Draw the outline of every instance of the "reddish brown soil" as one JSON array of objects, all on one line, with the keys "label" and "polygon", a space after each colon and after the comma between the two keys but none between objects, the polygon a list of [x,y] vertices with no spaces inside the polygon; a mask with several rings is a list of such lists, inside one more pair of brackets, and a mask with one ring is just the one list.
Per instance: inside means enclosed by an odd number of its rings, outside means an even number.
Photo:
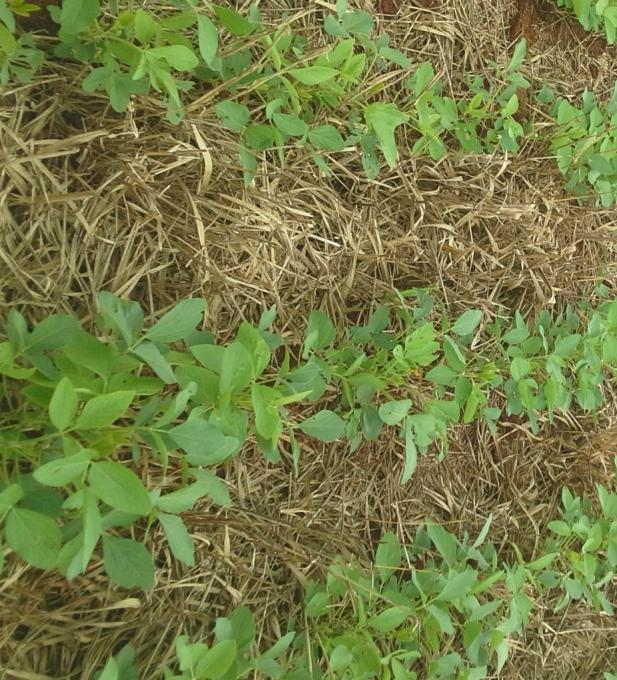
[{"label": "reddish brown soil", "polygon": [[388,15],[394,15],[398,12],[399,8],[399,0],[380,0],[378,7],[378,11],[383,14]]},{"label": "reddish brown soil", "polygon": [[46,34],[53,35],[57,33],[58,27],[52,20],[49,14],[47,7],[51,5],[59,5],[58,0],[28,0],[29,4],[37,5],[39,9],[32,12],[29,17],[17,17],[17,22],[23,30],[31,32],[38,32]]},{"label": "reddish brown soil", "polygon": [[[378,5],[378,11],[385,15],[393,15],[397,14],[404,1],[405,0],[379,0]],[[415,0],[414,4],[425,9],[435,9],[441,6],[442,0]]]},{"label": "reddish brown soil", "polygon": [[524,36],[530,45],[549,46],[558,45],[568,49],[585,41],[587,50],[594,58],[606,50],[606,40],[600,36],[591,37],[574,17],[566,17],[558,11],[554,3],[543,0],[517,0],[517,10],[511,25],[511,40],[516,40]]}]

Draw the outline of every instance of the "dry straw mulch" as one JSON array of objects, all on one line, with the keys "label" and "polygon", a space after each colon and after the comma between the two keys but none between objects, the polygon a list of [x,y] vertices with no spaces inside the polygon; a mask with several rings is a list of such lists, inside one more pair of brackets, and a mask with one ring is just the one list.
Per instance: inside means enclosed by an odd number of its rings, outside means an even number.
[{"label": "dry straw mulch", "polygon": [[[164,124],[155,101],[140,102],[126,117],[113,114],[102,98],[81,94],[79,68],[59,63],[32,85],[6,88],[0,101],[0,317],[15,305],[37,318],[52,310],[74,310],[89,324],[97,291],[105,289],[139,300],[152,315],[187,295],[204,295],[210,301],[209,324],[227,339],[241,318],[255,319],[266,305],[278,305],[278,326],[293,342],[300,339],[308,310],[321,306],[342,326],[349,317],[364,316],[396,288],[428,286],[456,313],[473,305],[490,312],[500,303],[531,316],[539,309],[587,298],[599,277],[612,287],[616,269],[615,212],[579,206],[567,196],[547,148],[527,147],[516,157],[449,158],[437,164],[403,154],[400,165],[372,183],[363,178],[356,153],[336,158],[333,178],[322,179],[302,151],[292,152],[283,168],[273,156],[264,161],[253,187],[243,187],[232,137],[216,125],[210,93],[204,93],[180,127]],[[598,425],[572,419],[533,437],[518,423],[503,423],[496,439],[479,426],[456,431],[446,461],[424,458],[413,481],[402,489],[398,483],[402,462],[401,442],[386,439],[350,454],[341,446],[314,446],[305,449],[297,479],[287,458],[280,466],[269,466],[250,449],[226,469],[234,506],[223,512],[204,505],[186,518],[199,546],[198,566],[188,572],[171,563],[162,541],[157,588],[149,594],[111,591],[98,567],[71,584],[12,562],[0,585],[0,679],[89,678],[110,652],[129,640],[138,648],[144,678],[156,678],[160,664],[171,658],[173,639],[179,632],[202,636],[216,617],[240,602],[254,608],[263,639],[272,639],[289,616],[298,612],[304,579],[320,573],[338,553],[369,560],[381,532],[393,528],[404,540],[426,516],[437,517],[455,530],[476,532],[492,511],[495,543],[516,541],[530,556],[539,543],[563,482],[584,491],[606,477],[617,448],[612,423],[613,402]],[[374,3],[361,3],[376,12],[377,22],[417,61],[430,59],[445,72],[447,85],[455,94],[463,71],[480,71],[489,58],[505,64],[513,37],[523,32],[532,41],[527,69],[534,82],[546,78],[562,93],[580,92],[587,85],[606,97],[617,75],[614,49],[595,49],[556,13],[547,14],[538,3],[474,0]],[[549,609],[537,616],[502,676],[509,678],[601,678],[601,671],[617,667],[617,633],[614,621],[575,607],[556,618]],[[307,2],[296,8],[307,31],[314,35],[324,3]],[[261,7],[276,20],[283,3],[266,2]]]}]

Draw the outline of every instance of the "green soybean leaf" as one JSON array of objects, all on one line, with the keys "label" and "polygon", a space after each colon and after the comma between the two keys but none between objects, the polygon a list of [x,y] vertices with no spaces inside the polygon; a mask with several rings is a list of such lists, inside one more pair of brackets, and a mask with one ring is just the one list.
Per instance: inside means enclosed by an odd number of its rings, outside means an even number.
[{"label": "green soybean leaf", "polygon": [[458,543],[455,537],[440,525],[431,523],[426,525],[426,532],[440,554],[450,567],[455,563],[458,549]]},{"label": "green soybean leaf", "polygon": [[387,402],[379,407],[379,415],[383,422],[391,426],[395,425],[402,421],[407,415],[412,405],[412,401],[409,398],[404,400]]},{"label": "green soybean leaf", "polygon": [[83,31],[89,27],[96,19],[100,12],[100,5],[98,0],[63,0],[60,15],[60,22],[62,30],[69,34],[74,35]]},{"label": "green soybean leaf", "polygon": [[226,29],[233,35],[238,36],[245,36],[249,35],[257,28],[244,17],[234,10],[218,5],[213,5],[212,8],[213,12]]},{"label": "green soybean leaf", "polygon": [[125,414],[134,398],[136,392],[130,391],[118,391],[94,397],[86,403],[83,410],[76,420],[75,427],[78,430],[83,430],[107,427],[111,425]]},{"label": "green soybean leaf", "polygon": [[221,617],[217,619],[215,626],[215,631],[216,639],[220,641],[227,640],[234,640],[240,648],[246,647],[254,642],[256,630],[254,618],[251,610],[247,607],[243,606],[235,609],[229,617]]},{"label": "green soybean leaf", "polygon": [[197,501],[207,494],[206,486],[198,481],[194,483],[172,492],[161,496],[155,502],[156,507],[165,512],[172,513],[180,513],[192,509]]},{"label": "green soybean leaf", "polygon": [[218,48],[218,33],[216,28],[212,21],[206,16],[200,14],[198,17],[198,44],[201,56],[206,64],[210,64],[217,54]]},{"label": "green soybean leaf", "polygon": [[342,151],[345,147],[345,143],[343,138],[337,129],[332,125],[320,125],[309,130],[308,135],[309,141],[317,148],[325,151],[334,152]]},{"label": "green soybean leaf", "polygon": [[347,646],[340,644],[335,647],[328,660],[328,666],[332,672],[337,672],[345,670],[354,660],[353,654]]},{"label": "green soybean leaf", "polygon": [[335,330],[331,320],[325,313],[320,310],[316,310],[310,313],[305,336],[303,354],[304,358],[308,358],[308,353],[312,350],[319,349],[323,349],[329,346],[335,340]]},{"label": "green soybean leaf", "polygon": [[446,335],[443,340],[443,351],[448,365],[454,372],[458,374],[464,371],[466,363],[465,355],[464,354],[459,346],[450,336]]},{"label": "green soybean leaf", "polygon": [[209,496],[215,504],[222,506],[229,506],[231,501],[228,489],[224,482],[217,476],[213,473],[206,470],[193,470],[192,473],[203,487],[205,495]]},{"label": "green soybean leaf", "polygon": [[533,561],[526,564],[525,567],[530,570],[537,571],[542,570],[549,566],[559,555],[559,553],[548,553],[550,554],[543,555],[537,559]]},{"label": "green soybean leaf", "polygon": [[134,25],[135,35],[141,44],[145,45],[151,41],[156,36],[159,29],[157,22],[150,13],[140,9],[135,12]]},{"label": "green soybean leaf", "polygon": [[70,456],[57,458],[35,469],[33,473],[34,479],[41,484],[48,486],[61,487],[65,486],[83,475],[87,469],[89,465],[94,452],[84,448],[83,450]]},{"label": "green soybean leaf", "polygon": [[361,419],[362,432],[367,440],[376,440],[378,437],[383,427],[383,422],[378,413],[377,409],[372,404],[365,404],[362,406]]},{"label": "green soybean leaf", "polygon": [[428,604],[427,609],[438,624],[442,632],[447,635],[452,635],[454,632],[454,628],[450,617],[448,611],[436,605]]},{"label": "green soybean leaf", "polygon": [[526,359],[522,357],[516,357],[512,360],[510,368],[510,372],[513,378],[517,382],[521,380],[530,372],[532,367],[530,362]]},{"label": "green soybean leaf", "polygon": [[59,527],[53,519],[34,511],[20,508],[13,508],[8,515],[5,526],[5,535],[8,545],[24,560],[31,565],[40,569],[48,570],[55,567],[59,556],[61,540]]},{"label": "green soybean leaf", "polygon": [[425,62],[417,67],[413,75],[407,82],[407,87],[413,91],[416,97],[420,97],[429,87],[435,78],[435,72],[434,68],[430,62]]},{"label": "green soybean leaf", "polygon": [[95,678],[95,680],[138,680],[139,672],[138,668],[134,665],[135,659],[135,650],[129,643],[120,649],[113,658],[115,662],[119,674],[117,678],[114,676],[111,678],[102,678],[104,677]]},{"label": "green soybean leaf", "polygon": [[85,572],[89,563],[95,548],[98,543],[101,533],[101,517],[98,505],[98,500],[93,492],[86,492],[84,498],[84,503],[82,509],[82,547],[81,551],[82,555],[81,573]]},{"label": "green soybean leaf", "polygon": [[341,23],[344,30],[351,34],[367,36],[373,31],[373,17],[368,12],[362,11],[346,12],[342,17]]},{"label": "green soybean leaf", "polygon": [[511,116],[518,111],[519,106],[519,102],[517,94],[513,94],[505,105],[501,111],[501,115],[506,117]]},{"label": "green soybean leaf", "polygon": [[0,21],[2,21],[11,33],[15,33],[16,24],[12,13],[5,3],[5,0],[0,0]]},{"label": "green soybean leaf", "polygon": [[405,464],[401,480],[401,484],[407,483],[413,475],[417,466],[417,458],[418,454],[415,439],[415,434],[411,418],[407,418],[405,422]]},{"label": "green soybean leaf", "polygon": [[345,422],[335,412],[328,410],[323,410],[305,420],[299,426],[301,431],[310,436],[325,442],[332,442],[337,440],[343,436],[345,429]]},{"label": "green soybean leaf", "polygon": [[61,514],[63,502],[63,495],[54,489],[40,484],[30,475],[23,474],[19,478],[19,485],[23,493],[23,497],[20,501],[20,507],[35,511],[53,518],[58,518]]},{"label": "green soybean leaf", "polygon": [[[596,484],[597,493],[604,517],[610,519],[617,520],[617,493],[609,493],[606,488],[600,484]],[[617,531],[617,524],[615,527]]]},{"label": "green soybean leaf", "polygon": [[412,62],[404,53],[399,50],[388,47],[382,47],[379,51],[379,55],[383,58],[403,68],[408,69],[412,68]]},{"label": "green soybean leaf", "polygon": [[20,380],[30,378],[35,372],[35,368],[20,368],[14,364],[14,352],[10,342],[2,342],[0,345],[0,375],[4,375],[8,377]]},{"label": "green soybean leaf", "polygon": [[243,173],[244,186],[250,186],[256,176],[258,169],[258,164],[257,157],[250,150],[241,147],[238,152]]},{"label": "green soybean leaf", "polygon": [[504,334],[503,341],[509,344],[514,345],[519,344],[525,341],[529,336],[529,330],[525,327],[519,327],[511,330]]},{"label": "green soybean leaf", "polygon": [[77,410],[78,402],[78,396],[74,387],[68,378],[64,377],[60,381],[55,389],[49,404],[49,415],[51,423],[60,431],[65,430],[72,422]]},{"label": "green soybean leaf", "polygon": [[177,447],[184,449],[187,453],[187,461],[195,465],[212,465],[223,461],[236,451],[240,443],[237,438],[225,435],[220,429],[208,421],[196,419],[192,419],[167,431],[169,436]]},{"label": "green soybean leaf", "polygon": [[281,637],[270,649],[263,653],[262,658],[275,659],[284,654],[294,641],[296,637],[296,633],[292,631]]},{"label": "green soybean leaf", "polygon": [[512,59],[509,65],[507,70],[510,72],[517,70],[522,64],[526,56],[527,46],[525,38],[522,38],[516,45]]},{"label": "green soybean leaf", "polygon": [[452,332],[457,335],[462,336],[473,333],[482,319],[482,311],[478,309],[473,309],[465,312],[458,318],[452,328]]},{"label": "green soybean leaf", "polygon": [[259,330],[250,324],[243,322],[237,332],[236,339],[239,342],[247,349],[251,359],[253,378],[257,378],[262,374],[269,364],[271,356],[270,348]]},{"label": "green soybean leaf", "polygon": [[308,128],[307,124],[300,118],[294,114],[274,113],[272,119],[277,128],[285,135],[300,137],[305,134]]},{"label": "green soybean leaf", "polygon": [[306,85],[317,85],[333,79],[339,73],[335,68],[323,66],[306,66],[308,67],[300,68],[290,69],[289,74],[296,80]]},{"label": "green soybean leaf", "polygon": [[382,583],[388,581],[393,574],[400,568],[403,554],[402,549],[394,533],[388,532],[382,536],[382,537],[375,556],[375,568]]},{"label": "green soybean leaf", "polygon": [[468,595],[471,589],[475,585],[478,576],[477,572],[471,569],[468,569],[460,573],[452,572],[448,575],[446,584],[437,597],[437,601],[450,602],[464,597]]},{"label": "green soybean leaf", "polygon": [[549,530],[560,536],[568,537],[572,534],[572,530],[569,524],[563,521],[556,521],[558,520],[549,522],[547,526]]},{"label": "green soybean leaf", "polygon": [[364,111],[364,116],[367,126],[373,130],[377,138],[387,163],[392,169],[396,165],[398,154],[395,138],[395,131],[397,127],[407,122],[410,117],[398,109],[397,105],[393,103],[375,103],[367,105]]},{"label": "green soybean leaf", "polygon": [[284,666],[275,660],[262,655],[255,660],[255,668],[265,677],[271,678],[280,677],[285,671]]},{"label": "green soybean leaf", "polygon": [[162,513],[158,513],[158,519],[162,526],[169,546],[174,557],[191,568],[195,563],[194,554],[194,546],[193,541],[182,519],[176,515]]},{"label": "green soybean leaf", "polygon": [[169,513],[178,513],[192,509],[197,501],[204,497],[209,497],[220,505],[225,505],[229,504],[229,494],[223,481],[210,472],[198,470],[192,470],[192,474],[198,478],[196,482],[185,487],[159,497],[155,504],[157,508]]},{"label": "green soybean leaf", "polygon": [[483,527],[478,536],[474,542],[471,548],[479,548],[483,543],[487,536],[493,520],[493,516],[491,512],[485,523]]},{"label": "green soybean leaf", "polygon": [[137,587],[146,590],[151,589],[154,585],[154,565],[152,557],[143,544],[126,538],[103,535],[103,560],[105,571],[113,583],[125,588],[133,588]]},{"label": "green soybean leaf", "polygon": [[394,606],[386,609],[377,615],[370,618],[367,622],[368,626],[379,632],[386,633],[394,630],[403,624],[409,615],[409,611],[406,607]]},{"label": "green soybean leaf", "polygon": [[7,512],[19,502],[23,496],[24,492],[20,484],[12,483],[0,492],[0,516]]},{"label": "green soybean leaf", "polygon": [[102,461],[91,464],[88,476],[88,482],[93,492],[109,506],[127,513],[139,515],[148,515],[152,507],[151,500],[140,479],[132,471],[120,464],[112,461]]},{"label": "green soybean leaf", "polygon": [[84,332],[77,335],[72,344],[63,348],[63,353],[74,363],[96,373],[101,377],[108,378],[111,373],[114,354],[110,346],[104,343],[87,333]]},{"label": "green soybean leaf", "polygon": [[6,325],[6,333],[13,352],[17,353],[21,353],[27,345],[28,339],[28,330],[25,318],[14,307],[8,313]]},{"label": "green soybean leaf", "polygon": [[96,680],[120,680],[120,671],[118,665],[113,657],[109,657],[103,669],[98,674],[94,676]]},{"label": "green soybean leaf", "polygon": [[428,400],[425,404],[425,409],[427,413],[432,415],[439,420],[449,423],[458,422],[460,415],[460,408],[457,402],[444,400]]},{"label": "green soybean leaf", "polygon": [[323,592],[316,592],[305,604],[304,613],[309,618],[317,618],[324,615],[328,609],[329,602],[327,593]]},{"label": "green soybean leaf", "polygon": [[83,332],[77,321],[74,317],[67,315],[50,315],[37,324],[27,338],[24,350],[26,354],[31,355],[46,350],[60,349],[70,344]]},{"label": "green soybean leaf", "polygon": [[279,391],[269,387],[257,384],[253,384],[251,390],[252,403],[255,416],[255,426],[257,431],[260,436],[267,440],[271,440],[280,436],[282,429],[282,423],[277,402],[282,396]]},{"label": "green soybean leaf", "polygon": [[260,124],[256,125],[249,125],[244,131],[242,138],[247,147],[256,151],[265,151],[275,146],[283,144],[283,139],[277,128],[272,125]]},{"label": "green soybean leaf", "polygon": [[250,114],[249,109],[243,105],[233,101],[221,101],[215,107],[215,111],[221,122],[222,127],[235,132],[239,132],[248,125]]},{"label": "green soybean leaf", "polygon": [[176,378],[172,368],[158,348],[153,342],[142,341],[131,351],[146,363],[156,374],[161,380],[167,384],[172,384],[176,383]]},{"label": "green soybean leaf", "polygon": [[579,345],[581,340],[582,336],[578,334],[572,334],[558,339],[555,344],[554,353],[562,358],[566,358],[573,354]]},{"label": "green soybean leaf", "polygon": [[192,333],[201,322],[208,303],[203,299],[197,298],[185,299],[179,303],[162,317],[146,332],[145,337],[153,342],[168,343],[174,342],[185,338]]},{"label": "green soybean leaf", "polygon": [[217,375],[220,375],[224,355],[226,347],[224,347],[212,344],[199,344],[190,347],[190,351],[197,360],[205,367]]},{"label": "green soybean leaf", "polygon": [[220,375],[219,390],[221,395],[228,395],[245,389],[249,384],[253,376],[253,364],[252,359],[249,353],[242,343],[235,341],[226,347],[223,356]]},{"label": "green soybean leaf", "polygon": [[441,385],[450,386],[454,384],[457,374],[450,368],[444,364],[439,364],[426,373],[426,379],[436,384]]},{"label": "green soybean leaf", "polygon": [[[190,71],[198,65],[199,61],[197,57],[191,49],[183,45],[169,45],[165,46],[150,48],[145,51],[146,58],[153,57],[156,59],[161,59],[167,63],[170,67],[178,71]],[[153,65],[151,61],[150,66],[151,73]],[[161,72],[157,71],[157,74]]]},{"label": "green soybean leaf", "polygon": [[235,640],[225,640],[216,644],[201,657],[195,668],[196,677],[211,680],[215,680],[219,679],[227,673],[236,659],[237,651],[237,644]]},{"label": "green soybean leaf", "polygon": [[473,385],[470,393],[466,401],[463,416],[463,422],[467,424],[473,421],[478,408],[480,406],[482,398],[482,393],[481,388],[477,385]]}]

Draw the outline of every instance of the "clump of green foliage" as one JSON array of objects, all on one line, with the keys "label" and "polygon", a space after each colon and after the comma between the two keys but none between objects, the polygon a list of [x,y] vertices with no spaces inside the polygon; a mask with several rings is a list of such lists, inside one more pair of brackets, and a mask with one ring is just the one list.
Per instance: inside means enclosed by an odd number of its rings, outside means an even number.
[{"label": "clump of green foliage", "polygon": [[[219,346],[210,332],[201,330],[206,303],[199,299],[184,300],[147,329],[140,306],[103,292],[99,296],[99,334],[88,334],[71,315],[51,315],[29,329],[23,316],[13,309],[8,316],[5,340],[0,342],[0,395],[3,405],[0,438],[3,473],[0,482],[0,517],[3,541],[28,563],[42,569],[58,569],[69,579],[85,572],[92,559],[101,557],[108,576],[119,586],[149,588],[154,584],[154,563],[144,544],[152,530],[161,528],[176,559],[190,566],[194,560],[192,541],[180,515],[204,496],[221,506],[230,503],[226,486],[210,468],[225,463],[251,440],[273,465],[286,456],[297,471],[304,436],[328,442],[346,439],[353,451],[362,441],[376,439],[384,428],[394,428],[406,443],[402,483],[412,477],[419,457],[434,447],[445,456],[450,427],[480,419],[495,433],[501,413],[525,415],[533,431],[576,406],[595,413],[604,402],[602,387],[605,375],[617,368],[617,302],[606,301],[585,310],[586,320],[570,308],[554,319],[545,311],[531,328],[517,311],[513,321],[498,315],[482,328],[483,312],[474,308],[451,320],[444,309],[439,316],[427,291],[407,291],[392,307],[380,306],[365,325],[351,326],[338,341],[332,321],[321,311],[311,313],[299,357],[270,329],[276,310],[268,309],[256,326],[243,322],[231,342]],[[141,540],[122,536],[130,526]]]},{"label": "clump of green foliage", "polygon": [[573,11],[581,24],[587,31],[599,31],[604,33],[609,44],[613,44],[617,39],[617,2],[614,0],[556,0],[559,6]]},{"label": "clump of green foliage", "polygon": [[45,53],[40,49],[36,47],[34,37],[27,32],[17,37],[16,16],[28,16],[30,12],[37,11],[39,6],[18,0],[10,1],[7,5],[6,0],[0,0],[0,85],[7,84],[11,79],[23,82],[30,82],[35,72],[43,63],[45,59]]},{"label": "clump of green foliage", "polygon": [[[479,680],[499,674],[508,658],[513,640],[522,637],[543,592],[555,612],[580,599],[593,608],[612,616],[613,608],[603,589],[614,581],[617,564],[617,493],[598,485],[600,513],[591,512],[589,502],[563,488],[563,519],[548,524],[553,535],[532,561],[525,560],[514,544],[514,563],[505,562],[488,538],[492,517],[488,518],[478,537],[473,541],[466,535],[459,539],[437,523],[428,522],[417,529],[412,545],[401,545],[393,533],[384,535],[376,551],[372,568],[337,560],[329,568],[326,581],[307,584],[299,634],[293,620],[286,624],[289,630],[267,651],[259,655],[255,641],[255,624],[249,609],[242,607],[215,623],[213,644],[189,644],[185,636],[177,638],[175,669],[164,669],[165,680],[237,680],[256,672],[261,677],[285,680],[319,680],[324,677],[345,680],[388,678],[395,680],[436,679]],[[109,660],[97,680],[127,680],[139,677],[131,647]]]},{"label": "clump of green foliage", "polygon": [[551,134],[550,148],[555,157],[560,171],[567,179],[566,188],[581,198],[586,198],[591,190],[598,198],[599,203],[604,207],[611,207],[617,203],[617,84],[611,98],[606,104],[600,104],[592,91],[584,91],[580,105],[576,106],[563,98],[557,98],[549,88],[544,87],[539,94],[540,103],[551,105],[551,113],[557,124]]},{"label": "clump of green foliage", "polygon": [[[337,15],[328,15],[323,26],[333,43],[314,57],[297,45],[297,37],[288,26],[269,37],[263,46],[266,54],[256,61],[261,64],[259,76],[244,77],[229,90],[233,98],[218,103],[216,109],[223,126],[240,134],[242,158],[247,179],[251,180],[256,168],[254,152],[276,149],[284,161],[283,150],[290,146],[307,149],[320,169],[329,174],[324,153],[335,153],[359,147],[364,171],[369,178],[375,178],[380,172],[379,149],[390,169],[395,167],[399,154],[396,137],[397,128],[409,127],[416,139],[412,148],[414,154],[429,153],[435,161],[449,153],[444,139],[457,140],[463,153],[479,153],[498,149],[515,152],[524,127],[513,118],[518,109],[517,89],[529,87],[529,82],[517,73],[525,54],[525,42],[520,43],[505,73],[494,63],[495,70],[504,76],[504,84],[497,92],[486,91],[482,78],[469,78],[470,97],[457,102],[442,94],[442,84],[431,64],[426,63],[416,68],[404,53],[391,47],[387,33],[374,37],[374,20],[367,12],[349,12],[346,2],[337,2]],[[405,97],[397,101],[372,101],[375,89],[363,95],[362,85],[392,67],[413,73],[407,78]]]},{"label": "clump of green foliage", "polygon": [[[25,561],[40,569],[58,568],[68,579],[85,572],[100,543],[105,571],[120,586],[150,588],[154,583],[154,563],[142,542],[116,535],[111,531],[140,522],[145,536],[157,523],[165,533],[176,558],[189,565],[193,564],[193,543],[179,515],[204,495],[223,505],[229,502],[226,487],[215,475],[196,466],[217,463],[233,451],[235,439],[210,430],[207,421],[196,413],[180,425],[174,424],[198,389],[193,382],[169,397],[165,392],[167,384],[177,384],[176,377],[160,349],[187,336],[202,339],[194,330],[203,315],[205,303],[197,298],[181,303],[147,331],[143,331],[143,313],[136,303],[126,303],[108,294],[100,294],[101,327],[112,333],[104,342],[82,330],[73,316],[50,315],[30,332],[23,317],[13,310],[9,315],[6,331],[8,339],[0,344],[3,412],[0,434],[3,471],[0,496],[0,514],[5,542]],[[166,494],[170,449],[185,450],[176,490]],[[160,467],[164,482],[149,490],[132,468],[143,469],[148,465]],[[151,375],[144,375],[144,366],[156,366]],[[148,447],[148,459],[142,460],[142,450]]]},{"label": "clump of green foliage", "polygon": [[[493,86],[487,88],[484,77],[465,74],[467,94],[455,99],[445,94],[442,80],[430,63],[414,64],[404,52],[391,46],[387,33],[376,35],[372,14],[350,10],[345,0],[337,1],[334,14],[326,14],[323,25],[324,46],[311,50],[304,35],[285,17],[276,27],[266,26],[255,4],[246,16],[224,5],[211,4],[205,13],[193,0],[177,0],[171,9],[121,8],[116,1],[104,6],[97,0],[64,0],[61,5],[48,8],[59,29],[52,56],[79,61],[91,66],[82,83],[86,92],[105,92],[114,111],[126,111],[133,97],[160,95],[171,122],[183,120],[187,95],[209,87],[221,93],[213,107],[222,127],[236,133],[245,182],[250,184],[258,169],[258,154],[274,152],[283,164],[289,155],[302,149],[325,175],[330,173],[329,157],[359,151],[363,170],[370,179],[379,176],[382,156],[389,168],[397,166],[403,129],[407,134],[410,153],[440,160],[449,154],[518,153],[522,141],[537,138],[533,123],[520,109],[519,96],[531,86],[519,71],[526,54],[525,40],[518,42],[507,68],[491,62]],[[591,93],[585,93],[580,111],[563,99],[553,108],[552,147],[561,171],[568,179],[567,187],[582,199],[590,187],[605,207],[616,203],[614,100],[605,109],[597,105]],[[13,79],[29,81],[46,56],[29,33],[18,35],[14,15],[27,15],[39,8],[19,0],[0,0],[0,84]],[[404,87],[394,100],[388,100],[383,74],[402,75]],[[545,87],[539,101],[553,101]]]}]

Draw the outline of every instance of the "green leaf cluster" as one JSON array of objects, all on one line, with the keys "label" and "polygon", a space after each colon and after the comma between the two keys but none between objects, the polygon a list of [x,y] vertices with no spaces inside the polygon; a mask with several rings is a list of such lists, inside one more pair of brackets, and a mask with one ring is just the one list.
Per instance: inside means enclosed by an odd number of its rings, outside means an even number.
[{"label": "green leaf cluster", "polygon": [[[284,680],[307,678],[349,680],[387,677],[402,680],[459,678],[480,680],[500,675],[517,640],[523,640],[536,606],[547,607],[556,614],[572,601],[584,600],[590,608],[612,615],[613,606],[608,597],[615,576],[617,532],[617,493],[598,485],[599,513],[593,511],[591,502],[562,489],[562,519],[547,524],[555,538],[548,538],[531,559],[525,559],[515,543],[499,554],[489,537],[493,517],[489,515],[475,540],[466,533],[460,538],[430,520],[419,526],[411,543],[402,545],[391,531],[382,536],[370,567],[339,558],[330,565],[325,580],[306,583],[303,606],[296,620],[278,622],[287,633],[261,653],[256,644],[256,625],[250,610],[243,606],[215,622],[213,644],[190,643],[184,635],[176,639],[176,661],[170,666],[156,671],[167,680],[235,680],[253,672],[262,677]],[[126,647],[109,660],[97,680],[120,680],[139,677],[132,648]]]},{"label": "green leaf cluster", "polygon": [[17,34],[17,25],[15,17],[27,17],[33,12],[39,9],[37,5],[20,0],[13,0],[9,2],[5,0],[0,0],[0,85],[5,85],[12,80],[20,82],[31,82],[35,73],[45,60],[45,53],[36,46],[34,36],[29,33]]},{"label": "green leaf cluster", "polygon": [[[167,537],[173,556],[190,566],[194,563],[193,541],[179,514],[189,509],[203,497],[223,505],[229,502],[226,486],[213,473],[181,462],[181,476],[170,493],[166,474],[170,464],[170,451],[183,451],[187,460],[203,455],[203,446],[196,443],[204,427],[212,427],[204,418],[186,419],[189,398],[198,392],[194,381],[170,396],[163,396],[167,385],[178,383],[168,357],[171,343],[202,336],[197,330],[207,305],[200,298],[181,301],[147,330],[143,328],[144,316],[139,306],[104,293],[99,296],[101,338],[87,334],[71,316],[51,315],[30,329],[22,315],[11,310],[6,327],[6,340],[0,343],[0,373],[3,377],[3,397],[8,405],[0,432],[4,474],[0,484],[0,517],[3,539],[18,556],[39,569],[57,569],[69,579],[86,572],[92,559],[101,559],[111,581],[126,588],[154,586],[154,563],[142,540],[117,535],[132,524],[144,539],[151,527],[159,525]],[[152,463],[162,468],[162,479],[152,488],[142,481],[140,457],[146,450]],[[187,422],[175,424],[182,414]],[[225,438],[217,428],[212,435]]]},{"label": "green leaf cluster", "polygon": [[609,44],[614,44],[617,39],[617,2],[614,0],[557,0],[558,6],[568,9],[574,12],[581,25],[588,31],[599,31],[604,33]]},{"label": "green leaf cluster", "polygon": [[604,106],[598,103],[594,93],[586,90],[583,94],[580,105],[576,106],[566,99],[562,98],[555,99],[552,104],[551,113],[557,124],[552,134],[550,145],[560,171],[567,180],[566,188],[583,201],[591,195],[601,207],[609,208],[617,203],[617,84],[611,98]]},{"label": "green leaf cluster", "polygon": [[[603,385],[607,372],[617,369],[617,301],[567,309],[555,318],[545,311],[531,324],[517,312],[512,320],[498,315],[490,325],[481,309],[470,309],[451,319],[444,310],[440,319],[427,291],[405,291],[395,305],[378,307],[363,325],[352,326],[339,339],[329,318],[322,310],[310,314],[300,355],[269,330],[276,312],[268,309],[256,326],[244,321],[228,344],[220,345],[202,328],[206,302],[198,298],[181,301],[148,328],[139,305],[104,292],[99,295],[99,334],[87,334],[72,316],[51,315],[30,328],[22,315],[11,310],[0,345],[0,371],[5,409],[0,437],[4,474],[0,486],[0,524],[4,540],[17,555],[39,569],[58,569],[70,579],[85,572],[92,560],[101,560],[112,581],[125,587],[151,587],[155,581],[152,560],[144,545],[151,530],[162,531],[175,558],[191,567],[194,563],[194,543],[181,515],[204,498],[224,506],[230,501],[225,484],[210,468],[224,464],[252,441],[271,464],[289,455],[297,473],[305,437],[356,448],[364,441],[377,439],[384,428],[394,428],[404,443],[401,480],[408,482],[421,457],[433,451],[446,455],[450,428],[480,419],[496,434],[501,413],[526,417],[532,432],[577,408],[594,413],[604,404]],[[132,525],[132,538],[122,535]]]},{"label": "green leaf cluster", "polygon": [[[229,7],[214,4],[206,12],[191,0],[160,13],[141,8],[102,7],[99,0],[64,0],[49,10],[59,27],[54,56],[75,60],[91,66],[82,84],[86,92],[105,91],[114,110],[126,111],[133,97],[157,92],[162,98],[170,121],[179,122],[185,113],[183,94],[203,86],[222,92],[213,107],[221,126],[237,134],[239,155],[246,184],[253,181],[263,152],[275,152],[282,163],[299,150],[309,155],[320,171],[330,175],[329,158],[334,154],[359,152],[364,173],[374,179],[381,171],[380,153],[389,167],[394,168],[400,155],[402,138],[412,155],[427,155],[436,162],[449,154],[517,153],[522,142],[540,136],[518,100],[531,84],[519,71],[527,53],[524,39],[517,43],[507,67],[488,62],[496,77],[488,88],[484,76],[465,75],[467,93],[455,99],[444,92],[444,84],[431,63],[414,64],[405,53],[391,46],[388,34],[375,35],[374,18],[366,12],[352,10],[343,2],[323,21],[327,46],[311,52],[302,33],[287,22],[273,28],[265,25],[254,5],[246,16]],[[587,91],[579,108],[544,87],[537,97],[540,104],[552,103],[553,125],[546,128],[559,169],[567,180],[566,188],[582,199],[591,191],[604,208],[617,204],[616,97],[603,107]],[[14,78],[28,82],[45,57],[30,34],[18,35],[13,13],[27,14],[37,6],[0,0],[0,84]],[[560,0],[573,7],[586,27],[611,26],[614,0]],[[405,72],[406,93],[395,102],[373,97],[380,88],[367,88],[363,85],[391,68]]]}]

